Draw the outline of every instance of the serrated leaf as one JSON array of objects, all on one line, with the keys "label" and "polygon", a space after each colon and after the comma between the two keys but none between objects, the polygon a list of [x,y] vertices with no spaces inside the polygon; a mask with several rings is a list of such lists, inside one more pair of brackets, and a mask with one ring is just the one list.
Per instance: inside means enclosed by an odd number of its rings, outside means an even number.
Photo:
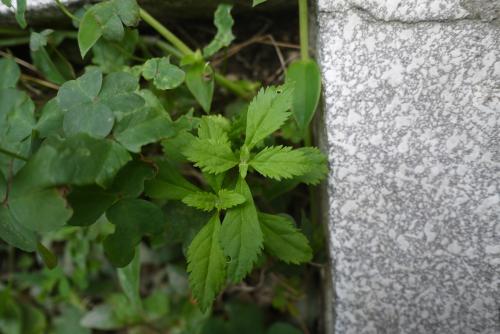
[{"label": "serrated leaf", "polygon": [[201,139],[210,139],[215,140],[221,142],[228,142],[228,137],[227,133],[230,129],[230,123],[228,119],[220,115],[201,116],[200,123],[198,129],[198,137]]},{"label": "serrated leaf", "polygon": [[123,267],[130,263],[134,257],[135,252],[135,248],[145,235],[152,235],[161,233],[164,228],[164,216],[160,208],[151,202],[139,199],[125,199],[118,202],[106,211],[106,216],[110,222],[115,225],[115,232],[104,240],[104,247],[106,255],[113,265],[117,267]]},{"label": "serrated leaf", "polygon": [[29,230],[22,225],[17,222],[12,214],[8,208],[0,204],[0,238],[9,244],[24,251],[28,252],[32,252],[36,250],[37,242],[36,236],[33,231]]},{"label": "serrated leaf", "polygon": [[142,73],[143,77],[147,80],[153,80],[154,85],[160,90],[164,90],[173,89],[179,86],[184,82],[185,76],[185,72],[175,65],[170,63],[169,58],[165,57],[160,58],[152,58],[144,63]]},{"label": "serrated leaf", "polygon": [[73,215],[67,224],[74,226],[88,226],[94,224],[105,212],[109,208],[118,200],[118,196],[113,193],[96,186],[88,186],[86,187],[80,187],[73,189],[67,198],[69,204],[73,210]]},{"label": "serrated leaf", "polygon": [[206,311],[211,305],[217,295],[224,285],[225,277],[225,258],[220,245],[220,221],[217,213],[209,221],[200,231],[196,236],[189,247],[187,255],[188,263],[189,280],[193,295],[197,300],[202,311]]},{"label": "serrated leaf", "polygon": [[224,254],[230,258],[228,265],[228,279],[234,283],[241,281],[252,269],[263,247],[263,235],[259,223],[256,209],[253,200],[251,192],[245,180],[239,177],[234,190],[244,196],[246,203],[228,210],[224,219],[221,231],[221,244],[224,250]]},{"label": "serrated leaf", "polygon": [[294,62],[288,67],[286,75],[286,82],[293,83],[295,89],[294,90],[292,106],[292,112],[301,132],[304,134],[306,129],[308,128],[318,106],[321,92],[321,73],[318,65],[314,60],[311,59],[307,60],[299,60]]},{"label": "serrated leaf", "polygon": [[189,194],[200,191],[200,189],[185,179],[179,172],[177,167],[167,160],[158,160],[156,163],[159,170],[157,176],[152,180],[145,183],[145,192],[149,197],[157,199],[164,199],[181,200]]},{"label": "serrated leaf", "polygon": [[246,198],[238,192],[226,189],[220,189],[217,194],[218,198],[218,202],[215,205],[217,209],[228,209],[241,204],[245,202]]},{"label": "serrated leaf", "polygon": [[206,113],[210,113],[211,107],[214,91],[214,72],[210,64],[202,62],[198,62],[193,64],[186,67],[186,85],[197,101],[201,106]]},{"label": "serrated leaf", "polygon": [[293,94],[293,87],[289,85],[277,87],[272,86],[265,89],[261,89],[257,95],[252,101],[249,106],[247,114],[246,133],[245,145],[250,149],[262,140],[280,128],[289,117]]},{"label": "serrated leaf", "polygon": [[305,158],[306,163],[305,164],[306,172],[295,179],[300,182],[310,185],[316,185],[320,183],[328,174],[328,163],[327,158],[318,148],[312,147],[304,147],[296,150],[303,154]]},{"label": "serrated leaf", "polygon": [[235,38],[232,32],[232,28],[234,24],[234,21],[231,15],[231,10],[233,6],[229,4],[219,4],[214,16],[214,23],[217,28],[217,33],[213,40],[203,50],[203,54],[205,58],[207,58],[213,55],[221,49],[230,45]]},{"label": "serrated leaf", "polygon": [[312,259],[312,250],[306,237],[295,227],[292,218],[285,216],[259,213],[259,220],[264,238],[264,246],[266,251],[287,263],[291,263],[298,264],[307,262]]},{"label": "serrated leaf", "polygon": [[196,138],[183,152],[187,159],[195,163],[195,166],[200,168],[205,172],[216,174],[222,173],[232,168],[238,164],[238,159],[231,149],[229,142],[221,142],[211,139],[202,139]]},{"label": "serrated leaf", "polygon": [[[31,137],[32,131],[35,125],[34,110],[35,108],[33,103],[26,93],[17,90],[12,88],[0,89],[0,147],[21,156],[28,156],[29,151],[31,144]],[[0,153],[0,170],[5,175],[11,175],[16,173],[26,162],[18,159],[13,159],[9,156]]]},{"label": "serrated leaf", "polygon": [[0,59],[0,89],[9,88],[15,88],[18,81],[20,77],[21,72],[18,65],[16,63],[13,58],[9,57],[4,58]]},{"label": "serrated leaf", "polygon": [[159,141],[166,138],[172,137],[177,133],[170,119],[163,113],[161,113],[151,108],[141,108],[123,118],[117,125],[114,131],[115,139],[131,152],[138,153],[141,151],[142,146]]},{"label": "serrated leaf", "polygon": [[264,176],[278,180],[304,174],[308,170],[306,165],[307,161],[301,150],[292,150],[292,147],[274,146],[272,147],[267,147],[257,154],[249,161],[249,165],[252,167]]},{"label": "serrated leaf", "polygon": [[204,211],[208,211],[206,212],[212,211],[215,207],[218,198],[215,194],[207,192],[195,192],[197,193],[192,193],[183,198],[182,202],[187,205],[198,209]]}]

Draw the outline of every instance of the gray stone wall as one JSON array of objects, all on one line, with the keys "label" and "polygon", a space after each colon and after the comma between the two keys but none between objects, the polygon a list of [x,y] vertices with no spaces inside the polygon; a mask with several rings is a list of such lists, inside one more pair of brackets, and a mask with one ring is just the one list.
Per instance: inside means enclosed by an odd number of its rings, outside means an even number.
[{"label": "gray stone wall", "polygon": [[386,333],[500,333],[500,28],[497,23],[500,1],[416,0],[319,0],[316,9],[316,46],[324,79],[324,114],[322,146],[328,154],[331,169],[326,194],[330,254],[332,259],[332,304],[328,332],[341,334]]}]

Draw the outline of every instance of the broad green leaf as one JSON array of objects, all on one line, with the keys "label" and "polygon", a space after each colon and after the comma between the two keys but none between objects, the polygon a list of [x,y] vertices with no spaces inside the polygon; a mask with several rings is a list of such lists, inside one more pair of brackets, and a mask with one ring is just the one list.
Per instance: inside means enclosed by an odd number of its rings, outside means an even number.
[{"label": "broad green leaf", "polygon": [[126,266],[122,268],[117,269],[118,278],[123,291],[129,300],[132,306],[135,310],[140,311],[142,307],[140,292],[140,273],[141,269],[140,254],[140,248],[136,247],[135,255],[132,261]]},{"label": "broad green leaf", "polygon": [[208,212],[214,209],[217,202],[218,198],[215,194],[207,192],[195,192],[197,193],[192,193],[183,198],[182,202],[189,206]]},{"label": "broad green leaf", "polygon": [[21,72],[18,65],[16,63],[13,58],[9,57],[4,58],[0,59],[0,89],[9,88],[15,88],[18,81],[20,77]]},{"label": "broad green leaf", "polygon": [[164,199],[181,200],[189,194],[200,191],[199,188],[188,181],[180,174],[177,166],[175,166],[167,160],[156,161],[159,171],[155,179],[146,182],[145,187],[145,191],[148,196],[155,199]]},{"label": "broad green leaf", "polygon": [[62,135],[63,133],[62,129],[64,116],[64,111],[60,108],[56,98],[53,98],[47,102],[42,109],[40,118],[39,118],[35,128],[38,132],[39,138],[46,138],[52,135]]},{"label": "broad green leaf", "polygon": [[113,111],[118,120],[128,113],[132,112],[144,105],[145,101],[138,93],[139,85],[138,79],[129,73],[121,72],[114,72],[106,76],[103,81],[102,88],[99,94],[99,99]]},{"label": "broad green leaf", "polygon": [[[29,151],[31,144],[31,135],[32,131],[35,126],[34,109],[34,104],[26,93],[17,90],[12,88],[0,89],[0,147],[21,156],[28,156]],[[24,164],[24,161],[17,159],[12,159],[10,156],[0,153],[0,170],[5,175],[15,174]]]},{"label": "broad green leaf", "polygon": [[73,210],[73,215],[67,224],[74,226],[89,226],[95,223],[105,212],[109,208],[118,200],[118,196],[111,192],[96,186],[87,186],[85,187],[80,187],[74,188],[67,198],[69,204]]},{"label": "broad green leaf", "polygon": [[164,113],[159,112],[154,109],[148,107],[139,109],[132,113],[127,115],[120,121],[118,123],[114,131],[115,139],[131,152],[138,153],[140,152],[142,146],[159,141],[166,138],[172,137],[177,133],[169,117]]},{"label": "broad green leaf", "polygon": [[271,86],[266,89],[261,89],[257,95],[252,101],[249,106],[247,114],[246,135],[245,143],[250,150],[258,143],[281,127],[290,115],[290,111],[293,95],[293,88],[289,85],[278,87]]},{"label": "broad green leaf", "polygon": [[9,244],[24,251],[29,252],[35,252],[37,244],[37,240],[36,236],[33,231],[29,230],[22,225],[17,222],[11,213],[9,209],[0,203],[0,238]]},{"label": "broad green leaf", "polygon": [[190,143],[183,153],[187,158],[190,161],[194,162],[196,167],[202,168],[202,171],[214,174],[220,174],[232,168],[238,164],[238,159],[231,149],[229,142],[222,142],[212,139],[201,139],[197,138]]},{"label": "broad green leaf", "polygon": [[228,119],[220,115],[201,116],[201,118],[198,130],[198,137],[201,139],[211,139],[220,142],[228,142],[228,137],[227,133],[230,129],[230,123]]},{"label": "broad green leaf", "polygon": [[311,185],[316,185],[320,183],[328,174],[328,169],[327,158],[318,148],[312,147],[305,147],[297,149],[305,156],[305,162],[306,172],[294,179],[300,182]]},{"label": "broad green leaf", "polygon": [[131,112],[144,104],[144,100],[134,92],[138,87],[138,80],[128,73],[120,72],[113,73],[105,77],[103,82],[102,73],[98,70],[91,70],[77,79],[66,82],[60,89],[57,96],[57,100],[60,107],[65,113],[63,123],[64,133],[69,136],[79,133],[85,133],[98,138],[102,138],[108,135],[112,128],[115,121],[115,114],[119,119],[125,113]]},{"label": "broad green leaf", "polygon": [[296,150],[292,150],[292,147],[274,146],[272,147],[267,147],[257,154],[249,161],[249,165],[252,167],[264,176],[275,179],[280,180],[283,178],[291,178],[295,176],[304,174],[307,170],[307,161],[302,151]]},{"label": "broad green leaf", "polygon": [[267,334],[302,334],[302,331],[301,331],[295,327],[287,323],[286,323],[276,322],[278,323],[274,323],[267,331]]},{"label": "broad green leaf", "polygon": [[188,88],[206,113],[210,113],[213,95],[214,93],[214,72],[210,64],[202,62],[198,62],[193,64],[186,67],[186,84]]},{"label": "broad green leaf", "polygon": [[292,263],[296,264],[308,262],[312,259],[312,250],[306,237],[295,227],[292,218],[285,216],[259,213],[259,221],[264,237],[264,246],[266,251],[287,263]]},{"label": "broad green leaf", "polygon": [[246,198],[246,203],[235,207],[228,210],[224,219],[221,231],[221,243],[224,250],[224,254],[230,258],[228,265],[228,279],[234,283],[241,281],[251,270],[262,250],[263,244],[263,235],[259,224],[257,212],[255,207],[250,189],[244,179],[239,178],[236,185],[235,190]]},{"label": "broad green leaf", "polygon": [[154,85],[160,90],[164,90],[173,89],[179,86],[184,82],[185,76],[185,72],[175,65],[170,63],[169,58],[165,57],[160,58],[152,58],[144,63],[142,73],[143,77],[147,80],[153,80]]},{"label": "broad green leaf", "polygon": [[223,286],[225,281],[225,272],[226,260],[220,244],[220,222],[218,214],[215,214],[196,236],[189,247],[187,256],[188,262],[189,281],[194,296],[198,302],[202,311],[206,311],[211,305],[213,301]]},{"label": "broad green leaf", "polygon": [[17,5],[16,12],[15,16],[17,21],[21,28],[23,28],[23,29],[27,27],[27,23],[25,18],[25,14],[26,10],[27,0],[18,0],[16,1]]},{"label": "broad green leaf", "polygon": [[286,81],[294,85],[294,89],[292,107],[292,112],[301,132],[304,134],[309,125],[312,120],[319,103],[321,91],[321,75],[319,67],[315,61],[311,59],[307,60],[299,60],[294,62],[288,67],[286,75]]},{"label": "broad green leaf", "polygon": [[253,2],[252,6],[254,7],[258,5],[266,2],[268,0],[253,0]]},{"label": "broad green leaf", "polygon": [[140,196],[144,190],[144,185],[147,180],[151,180],[155,175],[155,171],[152,165],[139,161],[132,161],[120,170],[114,179],[113,184],[110,190],[122,198],[135,198]]},{"label": "broad green leaf", "polygon": [[135,0],[112,0],[96,4],[86,11],[80,22],[78,36],[78,42],[82,58],[99,39],[102,36],[110,40],[118,41],[122,40],[125,33],[123,25],[128,26],[136,26],[139,20],[139,7]]},{"label": "broad green leaf", "polygon": [[78,36],[78,43],[80,51],[82,59],[92,47],[99,39],[102,35],[101,25],[96,16],[94,11],[88,10],[80,21],[79,25]]},{"label": "broad green leaf", "polygon": [[205,58],[207,58],[213,55],[221,49],[230,45],[235,38],[232,32],[232,28],[234,24],[234,21],[231,14],[232,5],[228,4],[220,4],[217,9],[214,16],[214,23],[217,28],[217,33],[213,40],[203,50],[203,54]]},{"label": "broad green leaf", "polygon": [[106,255],[112,264],[117,267],[123,267],[130,263],[134,257],[136,247],[144,235],[154,235],[162,232],[165,224],[164,216],[160,208],[151,202],[139,199],[125,199],[118,202],[106,211],[106,216],[110,222],[115,225],[115,232],[104,240],[104,247]]}]

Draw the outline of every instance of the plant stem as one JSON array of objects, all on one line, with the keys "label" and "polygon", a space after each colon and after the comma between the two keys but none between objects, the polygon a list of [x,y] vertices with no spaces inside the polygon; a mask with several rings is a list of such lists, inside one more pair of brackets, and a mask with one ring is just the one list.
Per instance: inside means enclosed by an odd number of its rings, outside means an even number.
[{"label": "plant stem", "polygon": [[143,37],[143,40],[147,43],[155,46],[167,53],[172,55],[177,58],[180,59],[184,56],[183,55],[178,49],[171,45],[165,42],[154,37]]},{"label": "plant stem", "polygon": [[61,87],[48,81],[27,75],[23,74],[21,74],[21,79],[24,80],[33,82],[45,87],[55,90],[57,90]]},{"label": "plant stem", "polygon": [[219,73],[215,72],[215,81],[221,86],[232,92],[239,97],[243,99],[247,100],[251,99],[251,97],[248,93],[248,91],[243,88],[235,82],[228,79]]},{"label": "plant stem", "polygon": [[141,7],[140,12],[141,18],[174,46],[180,51],[181,51],[183,55],[190,55],[194,53],[187,45],[163,25],[142,8]]},{"label": "plant stem", "polygon": [[28,161],[28,158],[21,156],[15,153],[8,150],[4,149],[0,147],[0,153],[11,157],[17,159],[25,161]]},{"label": "plant stem", "polygon": [[80,19],[73,15],[60,1],[61,0],[55,0],[56,3],[60,10],[67,16],[72,20],[77,21],[77,22],[81,20]]},{"label": "plant stem", "polygon": [[308,36],[308,7],[307,0],[298,0],[299,6],[299,14],[300,36],[300,40],[301,56],[302,60],[309,60],[309,43]]},{"label": "plant stem", "polygon": [[30,40],[30,37],[12,37],[14,38],[0,39],[0,47],[6,47],[20,45],[24,44],[28,44]]}]

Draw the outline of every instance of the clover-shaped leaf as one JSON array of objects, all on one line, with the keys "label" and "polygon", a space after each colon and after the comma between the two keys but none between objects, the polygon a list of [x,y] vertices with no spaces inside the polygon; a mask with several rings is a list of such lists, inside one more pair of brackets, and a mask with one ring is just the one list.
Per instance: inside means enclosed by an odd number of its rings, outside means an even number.
[{"label": "clover-shaped leaf", "polygon": [[154,85],[160,90],[164,90],[173,89],[179,86],[184,82],[185,76],[184,71],[175,65],[170,63],[169,58],[165,57],[160,58],[154,58],[150,59],[144,64],[142,72],[143,77],[147,80],[153,80]]},{"label": "clover-shaped leaf", "polygon": [[131,75],[123,72],[117,72],[109,75],[103,80],[102,72],[96,69],[92,69],[77,79],[69,81],[62,85],[58,93],[57,98],[59,106],[65,113],[63,121],[63,129],[66,136],[70,136],[80,133],[85,133],[98,138],[103,138],[110,133],[115,121],[115,115],[120,116],[122,112],[128,112],[133,108],[138,107],[144,103],[143,99],[133,92],[138,88],[138,80]]}]

